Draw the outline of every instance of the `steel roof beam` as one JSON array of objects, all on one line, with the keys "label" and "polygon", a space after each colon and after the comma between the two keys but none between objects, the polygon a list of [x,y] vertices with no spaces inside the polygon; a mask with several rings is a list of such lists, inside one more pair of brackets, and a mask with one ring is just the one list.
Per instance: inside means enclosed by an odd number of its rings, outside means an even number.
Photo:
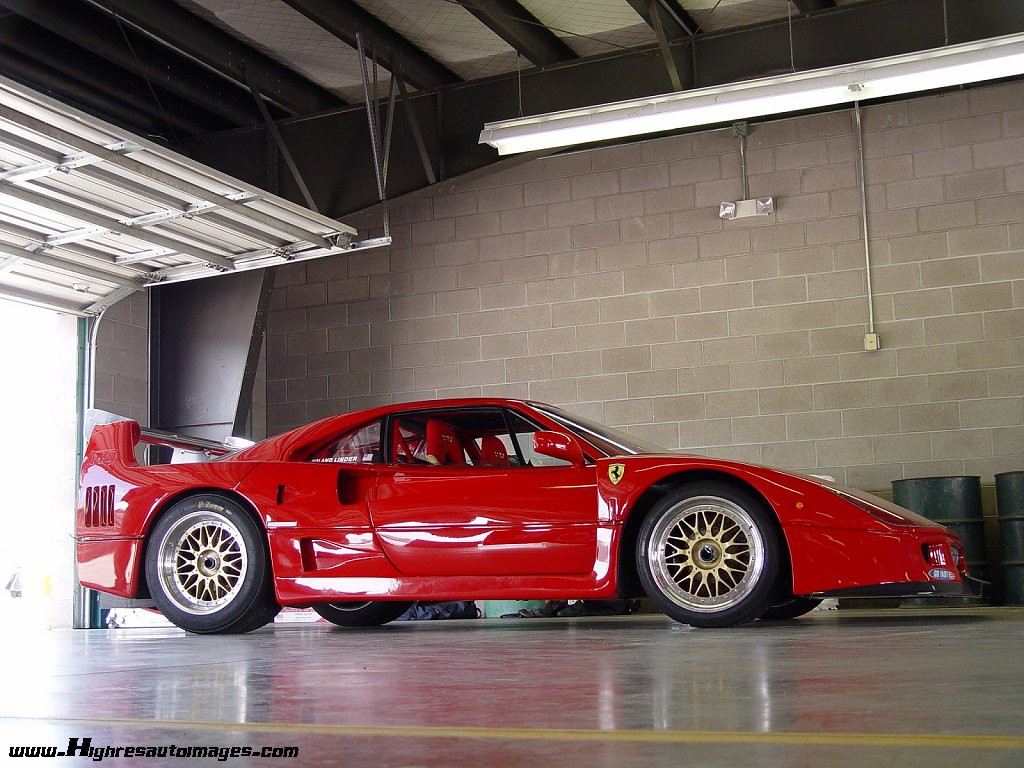
[{"label": "steel roof beam", "polygon": [[304,115],[343,105],[343,101],[315,83],[175,3],[164,0],[88,0],[103,12],[115,14],[165,44],[184,53],[243,86],[251,79],[265,98],[291,115]]},{"label": "steel roof beam", "polygon": [[680,69],[677,65],[671,48],[670,41],[666,32],[659,6],[657,4],[657,0],[648,0],[648,7],[650,14],[650,20],[655,32],[673,91],[681,91],[684,87]]},{"label": "steel roof beam", "polygon": [[456,0],[459,4],[535,65],[542,66],[574,60],[578,57],[573,50],[516,0]]},{"label": "steel roof beam", "polygon": [[245,93],[234,84],[222,78],[209,76],[208,69],[173,52],[132,28],[119,27],[114,20],[90,7],[71,0],[54,3],[35,0],[0,0],[0,5],[71,42],[190,101],[236,125],[251,125],[258,121],[257,112]]},{"label": "steel roof beam", "polygon": [[282,0],[353,48],[357,48],[356,35],[361,33],[364,39],[374,50],[380,63],[390,71],[400,71],[407,81],[419,89],[428,89],[461,82],[461,78],[444,65],[350,0]]},{"label": "steel roof beam", "polygon": [[[0,71],[7,72],[30,87],[60,94],[71,102],[95,114],[102,114],[105,118],[152,135],[167,131],[167,122],[153,116],[138,108],[133,108],[100,89],[87,87],[84,83],[58,70],[31,59],[14,50],[0,33]],[[190,135],[207,132],[212,128],[208,126],[200,130],[189,130]]]},{"label": "steel roof beam", "polygon": [[105,118],[150,134],[161,134],[178,129],[190,135],[198,135],[229,127],[230,123],[207,112],[196,105],[158,87],[159,105],[153,101],[153,96],[143,78],[128,72],[9,11],[0,21],[0,68],[20,78],[32,87],[45,92],[62,94],[75,104]]},{"label": "steel roof beam", "polygon": [[[944,43],[943,5],[932,0],[878,0],[841,6],[832,11],[793,17],[794,37],[801,41],[796,65],[806,70],[933,48]],[[477,144],[483,123],[515,116],[518,80],[515,72],[432,92],[411,94],[411,106],[427,147],[431,147],[440,182],[473,172],[486,172],[500,167],[494,149]],[[351,180],[374,178],[364,113],[353,106],[310,119],[278,122],[279,128],[305,174],[305,180],[316,199],[329,202],[328,212],[337,217],[372,207],[376,199],[375,188]],[[523,72],[522,86],[528,112],[537,114],[665,93],[665,65],[655,45]],[[713,34],[703,33],[671,45],[677,61],[697,87],[719,85],[790,69],[786,18],[772,22]],[[266,139],[262,128],[202,137],[189,146],[193,157],[258,186],[280,184],[279,193],[294,200],[301,194],[282,177],[267,178],[264,162]],[[1024,31],[1024,4],[1008,4],[1000,0],[976,0],[969,4],[949,4],[948,27],[950,40],[960,42]],[[390,199],[423,189],[427,184],[407,121],[396,121],[388,185]],[[335,147],[337,153],[325,158],[325,147]],[[343,176],[334,170],[341,165],[347,169]]]},{"label": "steel roof beam", "polygon": [[801,13],[810,13],[816,11],[831,9],[836,7],[835,0],[792,0],[793,3]]},{"label": "steel roof beam", "polygon": [[656,24],[660,22],[666,37],[670,40],[675,40],[692,37],[701,31],[700,26],[676,0],[653,0],[653,4],[656,6],[658,18],[654,18],[651,13],[651,0],[626,0],[651,28],[657,30]]}]

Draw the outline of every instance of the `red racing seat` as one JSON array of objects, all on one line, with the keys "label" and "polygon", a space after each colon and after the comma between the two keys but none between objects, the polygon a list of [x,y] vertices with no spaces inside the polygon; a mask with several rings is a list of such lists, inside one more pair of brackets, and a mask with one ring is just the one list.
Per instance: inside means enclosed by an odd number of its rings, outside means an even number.
[{"label": "red racing seat", "polygon": [[486,466],[505,467],[509,466],[509,460],[506,448],[500,439],[494,435],[486,435],[481,438],[481,445],[480,449],[482,465]]},{"label": "red racing seat", "polygon": [[443,421],[432,419],[426,424],[426,458],[429,463],[436,465],[465,465],[466,463],[463,447],[453,427]]}]

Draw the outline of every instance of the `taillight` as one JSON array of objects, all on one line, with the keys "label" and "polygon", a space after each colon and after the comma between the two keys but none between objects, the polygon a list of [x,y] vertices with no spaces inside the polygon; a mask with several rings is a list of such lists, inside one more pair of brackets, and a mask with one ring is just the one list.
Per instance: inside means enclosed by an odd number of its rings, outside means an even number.
[{"label": "taillight", "polygon": [[[922,555],[929,568],[928,574],[931,579],[942,581],[955,581],[958,577],[958,572],[961,577],[966,576],[966,562],[962,552],[955,546],[942,543],[927,543],[922,545]],[[955,572],[950,566],[957,569]]]},{"label": "taillight", "polygon": [[922,549],[926,562],[933,566],[947,566],[949,563],[944,545],[940,544],[923,544]]}]

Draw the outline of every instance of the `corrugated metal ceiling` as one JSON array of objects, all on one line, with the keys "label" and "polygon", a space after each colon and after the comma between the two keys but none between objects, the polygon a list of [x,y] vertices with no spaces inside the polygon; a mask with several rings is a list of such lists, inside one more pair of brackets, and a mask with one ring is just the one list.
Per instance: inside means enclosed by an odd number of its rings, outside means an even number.
[{"label": "corrugated metal ceiling", "polygon": [[[0,0],[0,84],[0,293],[77,312],[96,312],[118,296],[155,282],[331,253],[355,235],[342,224],[262,191],[260,185],[339,216],[379,203],[367,121],[357,31],[377,61],[377,97],[387,98],[392,67],[414,95],[401,98],[387,196],[408,193],[496,162],[475,141],[483,122],[511,115],[519,92],[521,109],[542,112],[748,79],[784,69],[812,69],[1024,30],[1024,6],[1002,0],[704,0],[75,0]],[[187,160],[167,147],[191,153],[250,180],[250,184]]]},{"label": "corrugated metal ceiling", "polygon": [[[214,23],[227,32],[245,40],[350,102],[363,100],[358,53],[310,19],[279,0],[176,0],[180,5]],[[518,66],[531,66],[518,57],[515,50],[455,0],[358,0],[356,4],[467,81],[514,71]],[[541,26],[563,40],[576,55],[584,57],[657,43],[656,33],[625,0],[520,0],[520,5],[535,16]],[[787,0],[681,0],[680,5],[706,33],[781,19],[800,12]],[[386,90],[389,76],[382,69],[379,83]],[[848,5],[866,0],[838,0],[837,5]]]}]

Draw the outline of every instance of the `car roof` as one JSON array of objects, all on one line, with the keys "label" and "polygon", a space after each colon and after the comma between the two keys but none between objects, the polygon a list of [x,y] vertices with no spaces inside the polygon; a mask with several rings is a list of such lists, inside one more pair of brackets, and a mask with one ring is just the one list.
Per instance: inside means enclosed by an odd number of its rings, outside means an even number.
[{"label": "car roof", "polygon": [[297,449],[324,439],[332,433],[395,413],[409,411],[436,410],[448,408],[499,407],[531,407],[530,403],[519,399],[474,397],[470,398],[451,398],[413,401],[381,405],[366,409],[339,414],[318,420],[262,441],[233,455],[231,459],[239,461],[265,461],[282,460],[291,455]]}]

